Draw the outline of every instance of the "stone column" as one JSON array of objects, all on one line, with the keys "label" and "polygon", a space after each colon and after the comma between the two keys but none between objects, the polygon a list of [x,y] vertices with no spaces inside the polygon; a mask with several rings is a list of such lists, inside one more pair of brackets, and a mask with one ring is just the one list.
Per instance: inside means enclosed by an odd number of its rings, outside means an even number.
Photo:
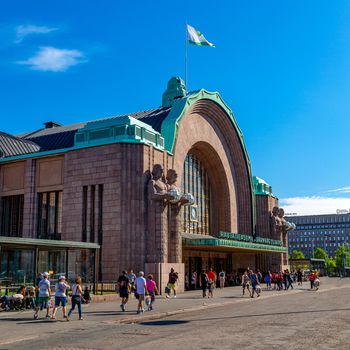
[{"label": "stone column", "polygon": [[169,251],[169,262],[176,263],[182,263],[182,240],[180,232],[180,227],[181,217],[180,219],[181,206],[177,203],[169,205]]},{"label": "stone column", "polygon": [[168,214],[168,207],[166,201],[153,201],[149,204],[148,217],[148,223],[147,246],[147,262],[167,262],[168,250],[168,224],[167,220]]}]

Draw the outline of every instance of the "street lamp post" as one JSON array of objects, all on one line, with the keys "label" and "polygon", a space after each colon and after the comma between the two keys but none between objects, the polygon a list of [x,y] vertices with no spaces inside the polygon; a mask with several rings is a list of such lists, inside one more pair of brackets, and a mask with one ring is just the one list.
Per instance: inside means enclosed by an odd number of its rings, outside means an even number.
[{"label": "street lamp post", "polygon": [[349,245],[349,243],[347,243],[343,242],[342,246],[343,246],[342,258],[343,272],[343,277],[347,276],[346,275],[346,254],[345,247],[348,247]]}]

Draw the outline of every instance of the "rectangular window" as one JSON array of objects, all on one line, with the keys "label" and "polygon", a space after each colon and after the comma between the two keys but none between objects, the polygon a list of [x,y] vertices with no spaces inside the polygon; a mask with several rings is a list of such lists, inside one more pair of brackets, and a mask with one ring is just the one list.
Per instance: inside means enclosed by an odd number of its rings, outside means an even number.
[{"label": "rectangular window", "polygon": [[21,237],[23,230],[23,211],[24,195],[18,195],[14,196],[8,196],[2,198],[2,204],[1,227],[1,236],[17,237]]},{"label": "rectangular window", "polygon": [[87,241],[87,206],[88,190],[88,186],[83,186],[83,194],[82,213],[82,241],[85,242]]},{"label": "rectangular window", "polygon": [[98,185],[98,244],[101,245],[102,245],[103,241],[103,184],[99,184],[101,185]]},{"label": "rectangular window", "polygon": [[91,186],[90,197],[90,242],[95,242],[95,185],[93,185]]},{"label": "rectangular window", "polygon": [[51,192],[39,193],[38,218],[38,238],[43,239],[50,239],[59,240],[61,239],[62,217],[62,191]]}]

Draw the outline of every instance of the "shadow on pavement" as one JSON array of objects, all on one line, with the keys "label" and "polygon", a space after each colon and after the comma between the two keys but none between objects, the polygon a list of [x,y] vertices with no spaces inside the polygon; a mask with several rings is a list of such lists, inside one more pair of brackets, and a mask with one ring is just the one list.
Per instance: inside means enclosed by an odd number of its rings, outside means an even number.
[{"label": "shadow on pavement", "polygon": [[147,326],[162,326],[177,325],[187,323],[191,321],[177,320],[158,320],[158,321],[140,322],[139,324]]}]

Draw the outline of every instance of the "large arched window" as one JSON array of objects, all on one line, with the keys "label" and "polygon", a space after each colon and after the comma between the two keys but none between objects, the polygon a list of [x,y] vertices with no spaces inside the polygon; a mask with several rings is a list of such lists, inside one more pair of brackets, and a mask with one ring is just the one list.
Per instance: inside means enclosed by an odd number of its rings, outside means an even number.
[{"label": "large arched window", "polygon": [[182,181],[182,189],[184,193],[191,193],[195,199],[195,206],[184,206],[183,213],[182,228],[183,232],[206,235],[210,235],[210,214],[211,192],[209,177],[201,161],[194,155],[188,154],[186,157],[184,164],[184,169]]}]

